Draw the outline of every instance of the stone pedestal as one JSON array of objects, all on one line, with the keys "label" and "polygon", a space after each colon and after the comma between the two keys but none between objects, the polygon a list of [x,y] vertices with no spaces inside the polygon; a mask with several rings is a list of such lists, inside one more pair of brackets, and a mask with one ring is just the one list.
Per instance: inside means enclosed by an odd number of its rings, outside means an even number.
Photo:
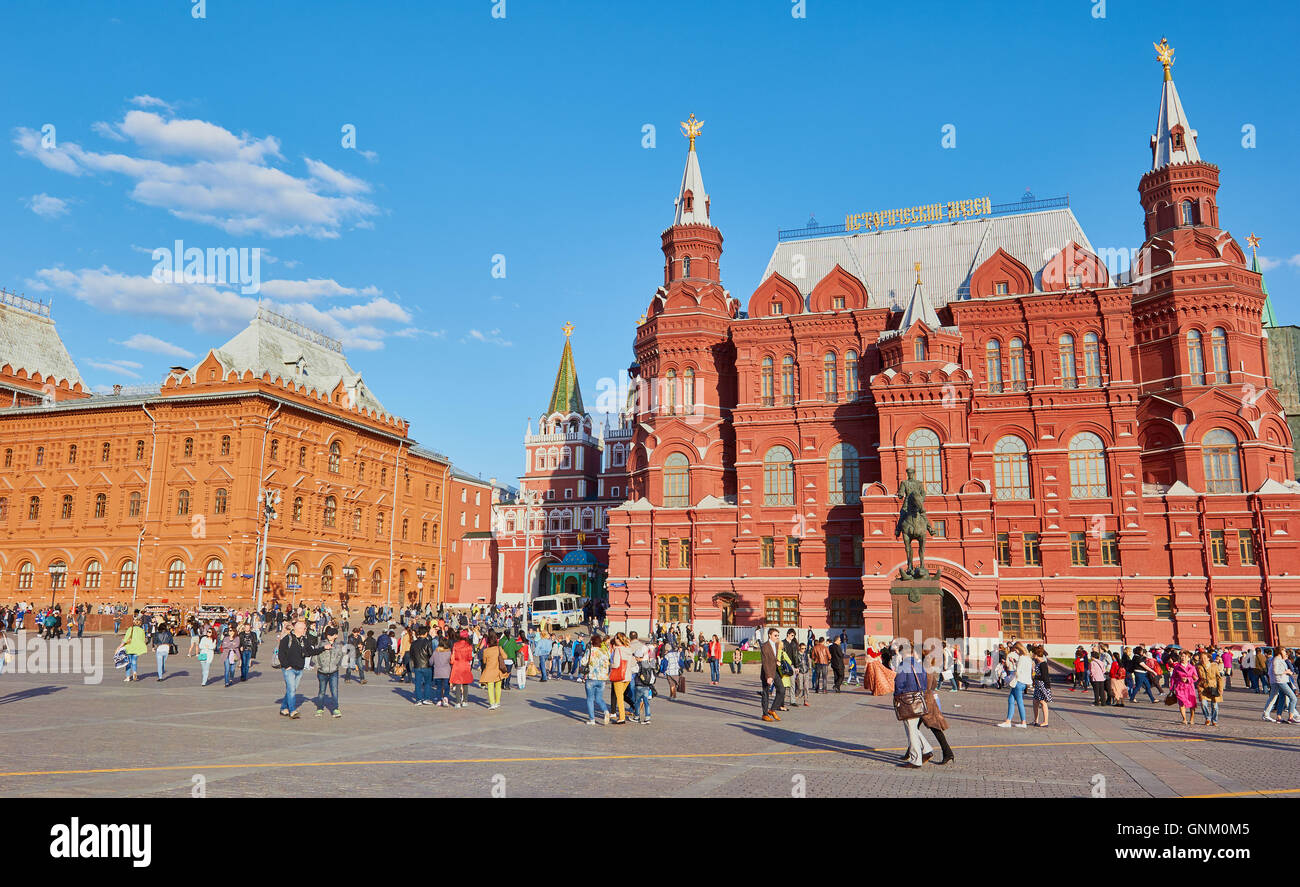
[{"label": "stone pedestal", "polygon": [[938,572],[934,572],[928,578],[916,579],[894,579],[890,587],[894,636],[906,639],[919,649],[924,639],[943,638],[942,593]]}]

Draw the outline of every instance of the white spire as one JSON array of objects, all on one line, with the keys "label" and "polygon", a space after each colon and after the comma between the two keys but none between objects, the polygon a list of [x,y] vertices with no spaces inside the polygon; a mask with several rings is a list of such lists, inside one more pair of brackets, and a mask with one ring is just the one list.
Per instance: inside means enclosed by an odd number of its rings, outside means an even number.
[{"label": "white spire", "polygon": [[688,122],[682,124],[684,133],[688,134],[690,145],[679,194],[675,202],[676,210],[673,225],[700,224],[709,225],[708,199],[694,146],[702,121],[696,121],[693,114]]},{"label": "white spire", "polygon": [[1175,163],[1201,162],[1196,144],[1197,132],[1192,129],[1184,111],[1170,71],[1173,60],[1173,49],[1162,39],[1162,43],[1156,45],[1157,53],[1164,67],[1164,77],[1160,105],[1154,134],[1150,141],[1153,154],[1153,170]]},{"label": "white spire", "polygon": [[899,328],[899,333],[906,332],[916,322],[923,322],[932,330],[938,330],[941,325],[935,309],[926,296],[920,274],[920,263],[916,264],[917,278],[913,292],[905,308]]}]

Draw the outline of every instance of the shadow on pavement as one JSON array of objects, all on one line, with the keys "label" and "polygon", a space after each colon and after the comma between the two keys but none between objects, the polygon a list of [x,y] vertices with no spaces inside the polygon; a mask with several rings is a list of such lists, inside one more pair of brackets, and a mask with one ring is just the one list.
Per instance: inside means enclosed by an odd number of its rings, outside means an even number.
[{"label": "shadow on pavement", "polygon": [[31,688],[11,693],[0,698],[0,704],[5,704],[48,695],[66,689],[66,687],[49,685],[49,686]]}]

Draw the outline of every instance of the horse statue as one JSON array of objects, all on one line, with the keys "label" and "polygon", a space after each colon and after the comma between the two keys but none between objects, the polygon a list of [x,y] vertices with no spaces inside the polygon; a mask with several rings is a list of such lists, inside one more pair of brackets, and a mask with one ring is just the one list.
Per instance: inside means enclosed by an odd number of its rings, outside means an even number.
[{"label": "horse statue", "polygon": [[[925,579],[930,575],[924,561],[926,536],[935,533],[924,507],[925,495],[924,484],[914,478],[914,468],[907,470],[907,479],[900,483],[897,496],[902,502],[898,521],[895,530],[895,538],[902,538],[907,557],[907,566],[900,571],[900,579]],[[917,559],[914,567],[913,552],[913,542],[917,543]]]}]

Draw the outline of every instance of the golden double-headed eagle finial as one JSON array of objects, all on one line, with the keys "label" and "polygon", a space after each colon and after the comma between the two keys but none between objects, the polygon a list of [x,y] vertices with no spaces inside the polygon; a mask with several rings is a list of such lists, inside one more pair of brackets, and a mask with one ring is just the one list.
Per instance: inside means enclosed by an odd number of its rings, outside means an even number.
[{"label": "golden double-headed eagle finial", "polygon": [[695,115],[692,113],[686,121],[680,123],[683,135],[689,139],[689,150],[693,151],[696,137],[700,134],[704,121],[696,119]]},{"label": "golden double-headed eagle finial", "polygon": [[1170,69],[1174,61],[1174,48],[1170,46],[1166,38],[1163,37],[1159,43],[1153,43],[1157,55],[1158,61],[1162,64],[1164,71],[1164,79],[1167,81],[1172,79]]},{"label": "golden double-headed eagle finial", "polygon": [[570,337],[575,328],[574,327],[571,322],[566,322],[566,323],[562,330],[566,337],[566,339]]}]

